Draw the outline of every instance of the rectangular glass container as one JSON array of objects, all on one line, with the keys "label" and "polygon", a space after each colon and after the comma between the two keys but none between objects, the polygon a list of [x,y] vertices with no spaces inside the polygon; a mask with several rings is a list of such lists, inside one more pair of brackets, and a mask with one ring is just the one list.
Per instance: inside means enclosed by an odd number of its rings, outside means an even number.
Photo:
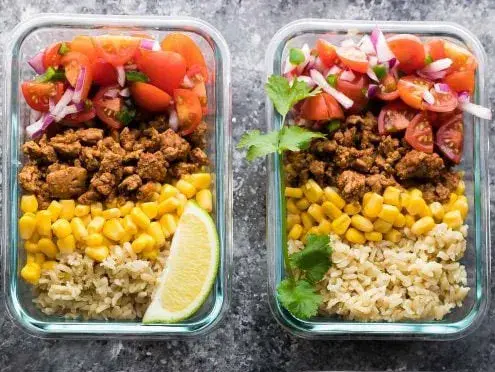
[{"label": "rectangular glass container", "polygon": [[[82,337],[147,338],[173,338],[197,336],[213,329],[225,313],[229,302],[232,249],[231,128],[231,97],[230,52],[222,35],[211,25],[199,19],[184,17],[123,16],[45,14],[37,16],[17,26],[12,32],[5,54],[5,120],[2,137],[3,165],[2,245],[4,262],[4,289],[6,293],[7,309],[14,321],[31,334],[43,337],[55,336]],[[19,88],[23,79],[32,79],[33,73],[26,61],[43,47],[60,40],[70,40],[77,34],[94,35],[112,33],[148,33],[160,39],[172,31],[184,32],[194,39],[203,51],[208,68],[216,77],[207,85],[208,103],[208,114],[205,119],[209,127],[209,140],[207,152],[212,165],[213,179],[214,210],[213,215],[218,230],[220,246],[220,262],[218,275],[210,296],[200,310],[191,318],[176,324],[144,325],[137,321],[93,321],[71,320],[60,317],[45,315],[33,305],[31,288],[18,275],[26,258],[25,251],[20,246],[17,226],[20,194],[17,175],[22,165],[20,146],[24,137],[24,129],[29,120],[29,112]]]},{"label": "rectangular glass container", "polygon": [[[465,115],[464,157],[458,169],[465,171],[466,195],[469,201],[469,215],[466,221],[469,227],[466,253],[461,263],[465,265],[470,289],[462,307],[456,308],[441,321],[379,322],[369,322],[347,321],[337,317],[316,317],[310,320],[302,320],[295,317],[283,308],[277,299],[276,288],[284,276],[282,248],[286,242],[286,215],[283,191],[284,183],[282,156],[276,153],[269,158],[267,200],[267,229],[269,297],[270,306],[276,319],[282,326],[295,335],[308,338],[378,338],[443,340],[463,337],[479,325],[486,312],[489,301],[490,266],[489,179],[487,160],[489,136],[489,122],[469,115]],[[369,33],[377,26],[386,34],[410,33],[425,38],[438,37],[464,44],[475,56],[479,63],[476,75],[476,90],[473,98],[475,103],[486,106],[488,102],[485,85],[486,55],[480,42],[471,32],[453,23],[433,22],[343,21],[319,19],[302,19],[288,24],[277,32],[268,46],[265,63],[266,76],[281,74],[282,65],[291,47],[301,47],[305,42],[312,46],[322,34],[336,45],[349,34]],[[275,111],[267,96],[266,103],[267,132],[281,127],[281,117]]]}]

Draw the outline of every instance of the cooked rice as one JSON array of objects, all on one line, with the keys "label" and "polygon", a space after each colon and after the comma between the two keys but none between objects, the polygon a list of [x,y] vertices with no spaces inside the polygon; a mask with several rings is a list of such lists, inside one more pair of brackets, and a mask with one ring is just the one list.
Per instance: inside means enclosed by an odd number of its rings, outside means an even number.
[{"label": "cooked rice", "polygon": [[44,271],[36,288],[37,295],[34,302],[46,315],[61,315],[69,318],[130,320],[142,317],[151,299],[157,278],[163,270],[168,253],[168,247],[162,251],[155,262],[139,259],[133,251],[129,243],[125,243],[121,246],[115,246],[111,247],[109,256],[103,262],[99,263],[78,252],[62,256],[53,270]]},{"label": "cooked rice", "polygon": [[[467,286],[467,277],[465,267],[458,262],[464,254],[466,247],[467,226],[463,226],[459,231],[455,231],[440,223],[425,236],[417,238],[406,228],[404,232],[406,236],[397,244],[386,241],[364,245],[354,245],[350,246],[335,235],[331,235],[332,247],[332,265],[319,285],[324,301],[321,311],[331,315],[340,315],[343,319],[365,321],[440,320],[455,307],[460,307],[469,290]],[[302,242],[292,240],[289,245],[290,253],[302,249]]]}]

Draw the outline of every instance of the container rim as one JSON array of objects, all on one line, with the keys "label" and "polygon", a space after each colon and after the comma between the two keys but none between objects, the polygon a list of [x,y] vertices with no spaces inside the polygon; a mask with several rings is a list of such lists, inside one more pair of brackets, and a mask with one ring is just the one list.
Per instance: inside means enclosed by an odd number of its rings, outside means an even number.
[{"label": "container rim", "polygon": [[[311,339],[384,339],[454,340],[465,336],[474,331],[481,323],[486,314],[490,298],[489,284],[491,267],[489,214],[490,210],[490,193],[488,185],[489,177],[487,162],[489,144],[488,131],[490,122],[474,117],[474,185],[475,205],[479,211],[475,216],[475,251],[476,262],[481,262],[480,270],[476,270],[475,280],[481,287],[475,295],[475,302],[471,311],[465,318],[453,323],[429,322],[398,322],[394,323],[382,322],[337,322],[303,321],[293,316],[279,305],[276,295],[276,286],[283,274],[283,264],[280,252],[281,244],[285,244],[285,215],[283,209],[283,197],[280,191],[284,182],[280,177],[282,166],[282,156],[276,153],[268,157],[267,211],[275,211],[267,215],[268,298],[271,311],[278,323],[289,332],[299,337]],[[294,37],[308,33],[332,32],[356,30],[360,33],[369,32],[378,25],[383,32],[406,33],[421,33],[431,35],[437,33],[446,34],[466,44],[475,55],[479,62],[476,78],[477,91],[474,97],[475,103],[485,106],[489,103],[483,77],[486,72],[486,54],[480,41],[471,31],[453,22],[357,20],[339,20],[306,18],[293,21],[279,29],[268,44],[265,59],[265,79],[274,73],[280,74],[281,53],[287,41]],[[271,102],[267,96],[265,103],[267,131],[278,129],[282,126],[281,117],[274,110]]]}]

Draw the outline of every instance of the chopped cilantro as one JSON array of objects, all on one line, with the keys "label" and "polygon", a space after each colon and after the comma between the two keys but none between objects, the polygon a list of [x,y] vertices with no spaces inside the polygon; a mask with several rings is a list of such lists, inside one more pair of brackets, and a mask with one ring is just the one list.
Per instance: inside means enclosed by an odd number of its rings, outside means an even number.
[{"label": "chopped cilantro", "polygon": [[387,68],[383,65],[379,64],[372,67],[373,71],[379,80],[381,80],[385,77],[387,73]]},{"label": "chopped cilantro", "polygon": [[60,55],[64,55],[68,53],[70,50],[69,46],[64,42],[62,42],[60,47],[59,48],[58,52]]},{"label": "chopped cilantro", "polygon": [[55,70],[52,66],[48,67],[44,74],[41,75],[36,78],[37,83],[38,82],[43,82],[41,83],[48,82],[58,80],[64,80],[65,78],[65,72],[61,70]]},{"label": "chopped cilantro", "polygon": [[133,109],[128,109],[128,108],[124,106],[116,115],[116,119],[123,124],[127,126],[129,124],[130,124],[136,115],[136,111]]},{"label": "chopped cilantro", "polygon": [[330,121],[327,127],[328,132],[330,133],[335,131],[340,128],[341,123],[340,120],[336,119],[334,119]]},{"label": "chopped cilantro", "polygon": [[308,282],[304,280],[295,280],[291,278],[281,281],[277,287],[277,292],[278,298],[283,306],[285,308],[293,315],[302,319],[308,319],[317,314],[319,307],[323,300],[322,296],[315,292],[315,288]]},{"label": "chopped cilantro", "polygon": [[310,234],[307,239],[307,243],[304,249],[290,256],[290,261],[293,266],[305,271],[306,278],[309,282],[314,283],[320,281],[328,270],[331,264],[330,257],[331,251],[329,235],[316,235]]},{"label": "chopped cilantro", "polygon": [[149,80],[148,76],[141,72],[137,71],[127,71],[126,74],[126,80],[130,82],[148,82]]}]

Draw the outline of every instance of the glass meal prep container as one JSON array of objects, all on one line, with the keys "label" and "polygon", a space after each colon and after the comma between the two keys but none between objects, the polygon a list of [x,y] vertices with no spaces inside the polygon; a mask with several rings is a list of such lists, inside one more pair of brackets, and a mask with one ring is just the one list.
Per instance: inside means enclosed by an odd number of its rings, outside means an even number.
[{"label": "glass meal prep container", "polygon": [[[269,297],[270,307],[277,321],[286,329],[295,335],[307,338],[382,338],[440,340],[460,338],[472,331],[480,324],[486,312],[489,301],[490,262],[489,189],[489,178],[487,162],[488,154],[488,122],[471,115],[464,115],[465,131],[463,160],[457,168],[465,172],[466,194],[469,201],[469,214],[466,221],[469,227],[466,252],[461,262],[466,267],[469,292],[461,308],[456,308],[441,321],[379,322],[367,322],[349,321],[336,317],[318,316],[306,321],[295,317],[282,307],[277,298],[276,287],[285,276],[282,248],[286,243],[286,218],[282,156],[276,153],[268,158],[267,221],[267,230]],[[318,19],[303,19],[291,23],[280,29],[272,39],[267,50],[265,66],[266,76],[282,74],[282,65],[291,47],[301,47],[305,42],[312,46],[321,35],[336,45],[350,34],[370,33],[377,25],[385,34],[411,33],[424,38],[439,37],[465,45],[477,58],[479,65],[476,75],[476,89],[473,99],[475,103],[486,106],[488,102],[485,84],[486,56],[480,41],[467,30],[453,23],[357,21],[342,21]],[[271,102],[267,97],[266,106],[267,132],[281,128],[281,117],[275,112]]]},{"label": "glass meal prep container", "polygon": [[[230,55],[227,44],[221,34],[211,25],[196,18],[176,17],[66,15],[55,15],[45,14],[22,23],[13,30],[5,55],[6,78],[5,125],[3,129],[3,224],[2,244],[4,260],[4,285],[8,311],[16,323],[31,334],[43,337],[55,336],[86,337],[172,338],[198,336],[213,329],[225,314],[229,301],[232,248],[232,223],[231,156],[230,152],[231,132],[231,96]],[[34,76],[26,61],[43,47],[55,41],[71,39],[77,34],[94,35],[113,33],[137,32],[150,33],[161,40],[166,34],[175,31],[183,32],[190,36],[201,48],[209,69],[216,76],[212,83],[207,85],[208,103],[208,114],[205,119],[209,127],[209,141],[207,151],[213,174],[212,192],[214,197],[213,215],[218,231],[220,246],[220,261],[218,275],[208,299],[193,317],[176,324],[143,325],[138,321],[86,321],[46,315],[33,305],[31,287],[20,278],[19,273],[26,259],[25,251],[21,248],[17,225],[21,192],[17,176],[22,164],[20,147],[24,137],[24,130],[29,120],[29,111],[20,91],[21,82]]]}]

